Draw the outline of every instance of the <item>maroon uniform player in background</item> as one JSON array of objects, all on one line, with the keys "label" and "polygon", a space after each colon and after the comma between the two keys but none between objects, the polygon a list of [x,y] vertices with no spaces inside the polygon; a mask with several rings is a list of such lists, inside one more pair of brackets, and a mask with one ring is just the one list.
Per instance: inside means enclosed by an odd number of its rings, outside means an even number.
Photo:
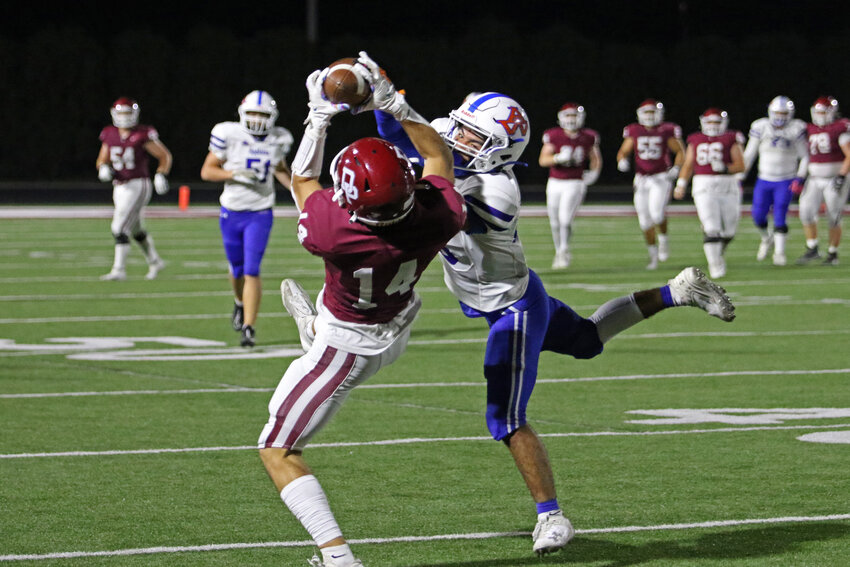
[{"label": "maroon uniform player in background", "polygon": [[659,261],[666,261],[669,256],[668,228],[666,209],[670,199],[673,181],[677,178],[680,168],[684,161],[684,145],[680,126],[671,122],[664,122],[664,105],[658,101],[647,98],[637,109],[638,122],[625,126],[623,136],[624,140],[617,154],[618,170],[624,173],[630,169],[629,157],[633,155],[635,164],[634,191],[634,204],[648,250],[649,258],[647,269],[655,270]]},{"label": "maroon uniform player in background", "polygon": [[156,129],[151,126],[138,124],[140,109],[136,101],[122,96],[110,108],[113,124],[104,128],[100,134],[101,146],[96,162],[100,181],[113,183],[113,201],[115,206],[111,228],[115,243],[114,263],[110,272],[101,276],[102,280],[126,280],[126,260],[129,253],[131,236],[143,250],[148,266],[147,279],[154,279],[165,264],[156,251],[153,240],[147,233],[144,226],[144,209],[151,198],[152,186],[150,176],[148,154],[159,160],[153,184],[158,194],[165,194],[169,190],[167,176],[172,166],[172,156],[168,149],[160,140]]},{"label": "maroon uniform player in background", "polygon": [[552,265],[554,269],[565,268],[569,266],[571,259],[569,245],[572,233],[572,222],[586,194],[588,186],[596,182],[601,171],[602,163],[598,133],[591,129],[583,127],[586,111],[582,105],[575,103],[565,103],[557,114],[560,127],[547,129],[543,136],[543,145],[539,158],[539,166],[549,168],[549,177],[546,188],[548,217],[556,252]]},{"label": "maroon uniform player in background", "polygon": [[829,229],[827,257],[823,260],[823,264],[838,265],[838,250],[842,233],[841,222],[843,209],[848,199],[848,187],[846,177],[850,171],[850,120],[838,116],[838,101],[830,96],[817,98],[810,110],[812,121],[807,127],[809,158],[807,169],[808,176],[799,199],[799,214],[806,240],[806,249],[803,255],[797,260],[797,264],[807,264],[819,258],[817,225],[820,206],[825,203]]},{"label": "maroon uniform player in background", "polygon": [[280,497],[319,546],[322,558],[314,557],[311,565],[330,567],[363,566],[353,555],[331,511],[323,490],[301,454],[309,441],[336,413],[352,389],[398,358],[406,348],[411,327],[422,302],[412,288],[435,255],[463,226],[466,220],[464,200],[454,189],[453,158],[441,136],[410,107],[372,60],[362,51],[357,68],[372,83],[373,95],[358,111],[379,109],[390,113],[397,119],[424,160],[422,179],[417,182],[409,161],[398,147],[378,138],[363,138],[344,148],[330,165],[335,187],[324,189],[319,184],[326,130],[333,115],[346,109],[347,105],[333,104],[323,98],[322,85],[328,69],[313,72],[307,79],[310,109],[306,130],[293,163],[293,197],[299,209],[298,238],[307,250],[325,260],[325,283],[314,307],[304,290],[293,280],[285,279],[281,286],[284,305],[295,319],[306,354],[292,362],[282,378],[269,404],[270,417],[259,438],[260,455]]}]

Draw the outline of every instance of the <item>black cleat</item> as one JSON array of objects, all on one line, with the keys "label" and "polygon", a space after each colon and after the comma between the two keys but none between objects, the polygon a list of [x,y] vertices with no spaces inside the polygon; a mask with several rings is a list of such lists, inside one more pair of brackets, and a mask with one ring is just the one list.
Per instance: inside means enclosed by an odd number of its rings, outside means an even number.
[{"label": "black cleat", "polygon": [[838,256],[837,252],[830,252],[821,264],[826,265],[830,265],[837,266],[839,263]]},{"label": "black cleat", "polygon": [[244,318],[244,310],[243,306],[238,305],[234,303],[234,307],[232,315],[232,327],[234,331],[239,332],[242,330]]},{"label": "black cleat", "polygon": [[251,347],[255,346],[255,331],[253,327],[249,325],[245,325],[241,330],[241,346],[246,347]]},{"label": "black cleat", "polygon": [[813,247],[807,247],[805,253],[796,260],[796,264],[800,265],[804,265],[821,258],[817,244]]}]

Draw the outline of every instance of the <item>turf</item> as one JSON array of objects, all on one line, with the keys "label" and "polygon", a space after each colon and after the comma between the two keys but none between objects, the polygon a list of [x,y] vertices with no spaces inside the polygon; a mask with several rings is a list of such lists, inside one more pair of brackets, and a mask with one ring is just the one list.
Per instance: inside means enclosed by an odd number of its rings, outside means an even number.
[{"label": "turf", "polygon": [[[505,448],[489,439],[483,419],[484,387],[481,368],[486,330],[483,321],[464,318],[444,286],[438,262],[430,266],[417,286],[425,304],[404,357],[359,388],[306,453],[356,554],[370,567],[578,565],[599,566],[845,565],[850,554],[850,443],[802,442],[804,434],[850,431],[850,360],[847,355],[850,276],[847,266],[775,266],[754,261],[757,236],[746,217],[729,251],[729,274],[722,282],[737,306],[737,319],[728,325],[692,307],[665,311],[616,337],[599,357],[584,362],[545,352],[528,415],[549,449],[562,505],[580,533],[563,552],[540,559],[532,555],[529,535],[535,520],[533,504]],[[0,562],[21,565],[147,566],[304,565],[315,550],[304,530],[281,503],[252,448],[266,419],[269,394],[299,347],[295,326],[280,306],[278,282],[293,276],[315,295],[322,282],[321,262],[299,247],[292,218],[277,218],[263,269],[265,293],[253,352],[241,348],[228,320],[232,302],[215,218],[152,218],[147,225],[168,265],[156,281],[144,281],[145,265],[137,248],[131,252],[128,282],[99,282],[112,263],[108,219],[5,219],[0,226],[0,358]],[[586,316],[610,297],[663,284],[686,265],[705,266],[696,217],[671,217],[672,258],[650,273],[634,217],[578,217],[573,235],[573,264],[566,270],[549,270],[553,251],[546,218],[522,218],[519,229],[529,261],[551,292]],[[704,420],[651,422],[651,410],[715,410]],[[789,240],[789,260],[804,249],[796,226]]]}]

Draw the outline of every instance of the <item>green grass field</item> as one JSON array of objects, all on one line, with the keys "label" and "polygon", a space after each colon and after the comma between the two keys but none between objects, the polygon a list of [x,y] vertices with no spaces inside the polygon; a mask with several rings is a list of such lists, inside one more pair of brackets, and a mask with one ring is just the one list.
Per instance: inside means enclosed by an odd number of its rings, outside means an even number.
[{"label": "green grass field", "polygon": [[[775,266],[754,261],[757,237],[747,216],[729,251],[729,276],[722,282],[737,305],[737,319],[728,325],[692,307],[665,311],[613,339],[598,358],[584,362],[544,352],[529,420],[546,440],[563,506],[579,532],[564,552],[538,559],[530,551],[535,509],[505,447],[489,439],[483,418],[484,390],[481,367],[486,333],[484,321],[464,318],[444,286],[439,262],[433,263],[417,286],[425,302],[406,354],[359,389],[306,453],[356,554],[370,567],[581,565],[586,566],[845,566],[850,562],[850,251],[845,266]],[[278,285],[282,277],[296,277],[314,296],[323,278],[321,262],[298,246],[292,218],[278,218],[264,265],[265,292],[254,350],[241,349],[228,321],[232,304],[216,218],[149,219],[147,225],[168,265],[156,281],[145,281],[142,254],[134,247],[126,282],[99,282],[113,260],[108,219],[0,220],[0,432],[0,563],[45,566],[303,566],[315,550],[307,534],[278,499],[253,447],[265,421],[270,393],[299,348],[295,326],[280,305]],[[610,297],[662,284],[687,265],[705,266],[696,217],[671,218],[672,258],[656,272],[644,271],[645,253],[634,217],[580,217],[575,223],[572,267],[556,272],[549,269],[553,253],[546,218],[523,218],[519,228],[529,261],[551,292],[586,316]],[[793,218],[789,261],[804,250],[798,220]]]}]

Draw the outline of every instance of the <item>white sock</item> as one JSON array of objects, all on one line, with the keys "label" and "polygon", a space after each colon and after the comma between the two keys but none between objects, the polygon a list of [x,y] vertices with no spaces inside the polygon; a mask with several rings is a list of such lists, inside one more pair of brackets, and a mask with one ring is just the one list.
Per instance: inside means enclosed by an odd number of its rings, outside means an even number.
[{"label": "white sock", "polygon": [[348,544],[343,544],[343,545],[327,547],[320,549],[323,557],[323,561],[327,563],[340,566],[352,564],[356,560]]},{"label": "white sock", "polygon": [[667,234],[659,233],[657,235],[658,243],[660,246],[664,246],[668,243],[668,238]]},{"label": "white sock", "polygon": [[774,233],[774,255],[781,255],[785,254],[786,233]]},{"label": "white sock", "polygon": [[806,246],[809,248],[814,248],[819,245],[818,244],[818,240],[819,239],[816,238],[812,239],[807,239],[806,242]]},{"label": "white sock", "polygon": [[130,243],[124,244],[115,244],[115,249],[114,262],[112,270],[121,272],[125,271],[126,261],[128,255],[130,250]]},{"label": "white sock", "polygon": [[828,248],[828,252],[831,253],[837,253],[838,251],[838,246],[836,246],[830,245]]},{"label": "white sock", "polygon": [[715,267],[719,266],[721,262],[722,244],[721,242],[707,242],[703,244],[704,254],[705,254],[709,267]]},{"label": "white sock", "polygon": [[306,475],[298,478],[286,485],[280,493],[280,497],[296,518],[300,521],[317,545],[321,545],[338,537],[342,537],[342,533],[330,509],[329,502],[318,481],[313,475]]},{"label": "white sock", "polygon": [[772,233],[767,227],[763,228],[759,227],[758,230],[761,236],[762,240],[767,240],[772,234]]},{"label": "white sock", "polygon": [[610,300],[598,308],[588,319],[596,324],[598,334],[601,342],[605,343],[619,333],[646,319],[636,303],[633,295],[620,297]]},{"label": "white sock", "polygon": [[153,239],[149,234],[145,239],[141,241],[137,241],[142,249],[144,253],[147,260],[148,264],[153,264],[159,261],[160,259],[154,244]]}]

